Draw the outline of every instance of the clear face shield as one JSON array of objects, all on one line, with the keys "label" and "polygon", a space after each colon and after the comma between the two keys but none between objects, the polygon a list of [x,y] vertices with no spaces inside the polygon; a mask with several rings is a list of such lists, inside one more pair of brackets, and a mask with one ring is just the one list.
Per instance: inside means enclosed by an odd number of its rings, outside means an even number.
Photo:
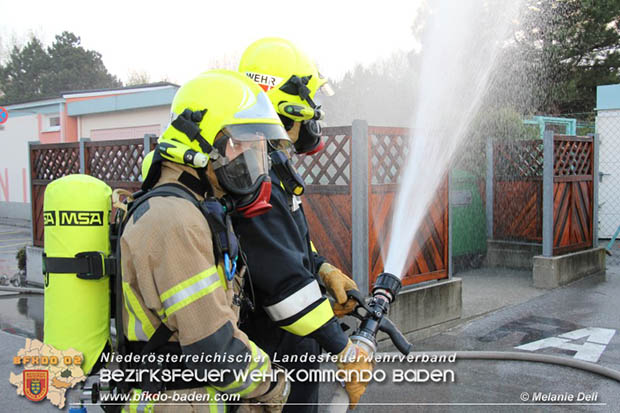
[{"label": "clear face shield", "polygon": [[290,139],[284,140],[274,140],[268,140],[269,151],[270,153],[276,151],[280,151],[284,153],[290,159],[295,153],[295,149],[293,144]]},{"label": "clear face shield", "polygon": [[240,125],[230,125],[223,128],[221,136],[215,141],[214,146],[226,160],[218,163],[214,167],[219,182],[226,191],[235,195],[248,195],[254,193],[268,177],[269,170],[268,147],[272,145],[285,147],[291,143],[283,127],[275,124],[244,124]]}]

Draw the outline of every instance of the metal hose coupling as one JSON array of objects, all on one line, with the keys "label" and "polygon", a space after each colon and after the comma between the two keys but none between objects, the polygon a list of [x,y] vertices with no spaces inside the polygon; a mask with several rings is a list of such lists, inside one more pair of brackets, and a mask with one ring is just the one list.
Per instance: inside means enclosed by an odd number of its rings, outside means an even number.
[{"label": "metal hose coupling", "polygon": [[370,299],[367,304],[366,301],[357,290],[352,290],[348,292],[349,296],[357,301],[358,305],[352,315],[361,320],[360,326],[352,336],[351,339],[355,343],[366,346],[370,354],[376,352],[376,336],[379,331],[386,333],[400,352],[407,355],[411,350],[412,346],[400,331],[387,316],[390,305],[396,298],[401,288],[402,284],[399,278],[392,274],[384,272],[379,275],[373,287]]}]

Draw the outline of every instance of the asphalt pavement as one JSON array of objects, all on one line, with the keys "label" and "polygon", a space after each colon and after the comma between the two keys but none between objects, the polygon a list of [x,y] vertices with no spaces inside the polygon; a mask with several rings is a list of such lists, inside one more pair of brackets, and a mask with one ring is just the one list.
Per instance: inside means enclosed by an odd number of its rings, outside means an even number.
[{"label": "asphalt pavement", "polygon": [[31,232],[29,228],[7,225],[0,225],[0,277],[4,276],[11,278],[17,271],[17,266],[16,255],[19,249],[26,245],[31,245],[32,243]]},{"label": "asphalt pavement", "polygon": [[[592,276],[555,290],[542,290],[533,288],[529,271],[484,268],[459,274],[463,281],[463,320],[449,330],[414,341],[414,351],[462,351],[466,350],[517,351],[535,354],[546,354],[590,362],[620,371],[620,319],[619,312],[620,282],[620,258],[615,256],[608,260],[607,276]],[[381,362],[374,367],[385,372],[386,379],[381,383],[371,383],[355,412],[389,411],[394,412],[497,412],[546,411],[607,412],[620,411],[620,384],[592,373],[567,367],[539,363],[504,361],[458,360],[453,363]],[[43,299],[42,295],[24,295],[0,293],[0,360],[0,411],[59,411],[47,401],[36,404],[15,395],[15,388],[8,383],[9,371],[19,371],[12,364],[12,358],[23,345],[25,337],[42,338]],[[30,242],[29,229],[0,225],[0,273],[12,274],[16,269],[15,253],[23,245]],[[325,383],[321,386],[320,403],[329,403],[336,385]],[[425,371],[440,371],[435,379],[447,378],[446,382],[423,381]],[[392,378],[407,373],[407,381],[396,384]],[[328,407],[321,405],[318,411],[325,411]],[[89,412],[101,410],[90,406]]]},{"label": "asphalt pavement", "polygon": [[[593,411],[620,412],[620,383],[588,372],[566,367],[540,363],[480,360],[457,360],[456,363],[439,364],[405,363],[378,363],[376,368],[385,370],[389,377],[396,369],[453,370],[455,377],[454,382],[371,383],[361,403],[356,412],[389,411],[478,412],[565,411],[588,412]],[[620,266],[608,266],[607,276],[592,276],[538,296],[522,303],[510,306],[462,324],[448,331],[414,343],[414,351],[519,351],[552,355],[588,361],[620,371],[620,320],[618,304],[620,293]],[[334,387],[323,386],[322,401],[329,401]]]}]

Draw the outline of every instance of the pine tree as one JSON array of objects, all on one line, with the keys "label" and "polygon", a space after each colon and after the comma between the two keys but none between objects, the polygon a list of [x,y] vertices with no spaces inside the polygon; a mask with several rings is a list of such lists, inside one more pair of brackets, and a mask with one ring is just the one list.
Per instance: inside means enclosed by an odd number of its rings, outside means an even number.
[{"label": "pine tree", "polygon": [[533,75],[532,92],[538,95],[538,112],[556,114],[575,114],[592,112],[596,104],[596,85],[620,83],[620,3],[616,0],[545,0],[530,2],[520,30],[515,36],[522,62],[527,66],[523,70],[529,70]]},{"label": "pine tree", "polygon": [[40,40],[34,37],[22,48],[14,46],[6,62],[0,65],[0,89],[4,94],[0,99],[0,103],[11,103],[57,95],[64,91],[118,87],[123,85],[119,80],[108,72],[101,58],[101,54],[95,51],[85,49],[81,46],[79,37],[69,32],[65,32],[55,37],[54,43],[45,50]]},{"label": "pine tree", "polygon": [[44,81],[50,66],[50,59],[40,41],[34,36],[23,48],[13,47],[9,55],[8,60],[6,65],[0,65],[0,89],[4,94],[0,101],[5,102],[29,100],[36,97],[43,96]]}]

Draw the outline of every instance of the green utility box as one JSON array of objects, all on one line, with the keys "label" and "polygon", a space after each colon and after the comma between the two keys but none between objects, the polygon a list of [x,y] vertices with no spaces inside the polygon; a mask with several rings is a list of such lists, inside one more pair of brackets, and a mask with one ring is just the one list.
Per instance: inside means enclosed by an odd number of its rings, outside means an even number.
[{"label": "green utility box", "polygon": [[452,173],[450,194],[452,210],[452,254],[454,258],[461,257],[481,255],[485,254],[487,241],[486,221],[484,205],[481,198],[479,187],[480,178],[464,170],[454,169]]}]

